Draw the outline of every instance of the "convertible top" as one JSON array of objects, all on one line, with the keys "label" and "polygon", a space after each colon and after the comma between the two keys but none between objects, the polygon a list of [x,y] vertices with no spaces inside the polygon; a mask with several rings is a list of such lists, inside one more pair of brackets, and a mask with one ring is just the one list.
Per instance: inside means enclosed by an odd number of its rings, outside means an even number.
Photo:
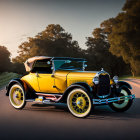
[{"label": "convertible top", "polygon": [[32,70],[33,65],[35,61],[40,60],[48,59],[51,60],[57,60],[55,61],[59,60],[57,61],[64,60],[68,60],[81,61],[85,61],[85,59],[79,58],[64,57],[55,57],[41,56],[34,56],[36,57],[32,57],[26,60],[24,64],[26,71],[29,72]]},{"label": "convertible top", "polygon": [[24,64],[26,71],[29,72],[32,70],[32,67],[35,61],[37,60],[50,59],[51,59],[51,57],[43,56],[34,56],[36,57],[32,57],[26,60],[26,62]]}]

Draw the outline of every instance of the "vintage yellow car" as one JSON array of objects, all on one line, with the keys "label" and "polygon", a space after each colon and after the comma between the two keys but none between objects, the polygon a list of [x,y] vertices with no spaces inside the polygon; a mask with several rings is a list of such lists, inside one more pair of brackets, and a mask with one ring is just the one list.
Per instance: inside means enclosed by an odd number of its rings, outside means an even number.
[{"label": "vintage yellow car", "polygon": [[88,116],[91,112],[92,108],[96,105],[109,105],[113,110],[121,112],[126,111],[131,105],[135,96],[134,94],[131,94],[132,87],[127,83],[123,81],[119,81],[117,76],[115,76],[111,79],[109,74],[102,69],[99,71],[85,71],[86,63],[85,59],[78,58],[60,57],[55,57],[37,56],[28,59],[24,64],[26,69],[30,73],[24,76],[20,79],[14,79],[10,81],[7,87],[7,91],[6,95],[9,96],[9,99],[12,106],[17,109],[22,109],[27,104],[25,103],[30,101],[36,103],[34,102],[45,104],[54,104],[63,103],[67,104],[69,110],[74,116],[82,118]]}]

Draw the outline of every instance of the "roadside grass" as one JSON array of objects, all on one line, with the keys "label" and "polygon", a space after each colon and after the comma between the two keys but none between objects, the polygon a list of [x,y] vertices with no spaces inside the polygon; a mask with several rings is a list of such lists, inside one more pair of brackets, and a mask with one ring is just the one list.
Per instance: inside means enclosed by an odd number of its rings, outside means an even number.
[{"label": "roadside grass", "polygon": [[16,74],[18,73],[8,72],[3,72],[5,73],[1,73],[0,76],[0,88],[1,88],[8,84],[10,80],[15,78],[19,78],[23,75]]},{"label": "roadside grass", "polygon": [[140,79],[140,76],[134,76],[134,77],[130,75],[127,75],[119,77],[119,80],[128,79]]}]

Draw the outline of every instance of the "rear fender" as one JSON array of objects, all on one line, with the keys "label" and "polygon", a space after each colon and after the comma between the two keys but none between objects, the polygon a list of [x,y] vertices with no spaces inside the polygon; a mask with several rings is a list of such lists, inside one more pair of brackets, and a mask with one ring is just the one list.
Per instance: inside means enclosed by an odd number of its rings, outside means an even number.
[{"label": "rear fender", "polygon": [[28,86],[25,82],[20,79],[12,79],[6,87],[7,93],[6,91],[6,96],[9,96],[9,92],[11,87],[15,84],[18,84],[23,88],[26,98],[27,99],[33,98],[31,97],[36,94],[31,94],[36,92]]},{"label": "rear fender", "polygon": [[23,89],[25,93],[24,83],[19,79],[12,79],[6,87],[7,93],[6,91],[6,96],[9,96],[9,92],[11,87],[15,84],[19,84]]}]

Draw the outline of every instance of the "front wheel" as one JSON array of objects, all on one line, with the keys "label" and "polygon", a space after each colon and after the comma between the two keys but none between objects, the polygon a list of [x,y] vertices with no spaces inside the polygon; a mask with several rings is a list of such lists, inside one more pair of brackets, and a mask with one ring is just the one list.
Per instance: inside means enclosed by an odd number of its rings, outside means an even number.
[{"label": "front wheel", "polygon": [[[112,110],[119,112],[123,112],[129,109],[132,104],[133,100],[131,99],[127,99],[127,101],[124,97],[124,100],[112,103],[109,104],[109,106],[110,106]],[[132,94],[131,93],[129,89],[127,88],[122,88],[120,92],[118,97],[124,96],[128,96]]]},{"label": "front wheel", "polygon": [[23,89],[22,86],[18,85],[20,84],[15,84],[10,88],[9,95],[9,99],[12,106],[17,109],[21,109],[24,108],[24,107],[26,103],[25,98],[25,94]]},{"label": "front wheel", "polygon": [[78,88],[79,89],[75,88],[77,89],[73,89],[69,94],[67,98],[67,104],[70,111],[74,116],[81,118],[87,117],[90,113],[92,109],[92,101],[90,96],[85,90]]}]

